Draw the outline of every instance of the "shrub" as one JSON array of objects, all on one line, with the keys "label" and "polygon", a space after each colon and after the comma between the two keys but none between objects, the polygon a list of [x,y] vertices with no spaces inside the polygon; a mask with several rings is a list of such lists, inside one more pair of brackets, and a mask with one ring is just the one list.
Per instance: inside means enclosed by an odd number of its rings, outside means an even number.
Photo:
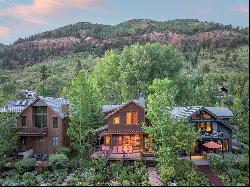
[{"label": "shrub", "polygon": [[37,184],[36,177],[30,172],[25,172],[22,177],[23,181],[23,184],[28,186],[32,186]]},{"label": "shrub", "polygon": [[24,172],[33,171],[36,167],[36,163],[37,163],[36,159],[30,158],[26,159],[20,161],[15,164],[15,166],[17,170],[20,174],[23,174]]},{"label": "shrub", "polygon": [[4,167],[6,163],[6,160],[0,160],[0,169],[1,171]]},{"label": "shrub", "polygon": [[50,155],[49,160],[49,162],[53,165],[51,166],[55,169],[58,169],[65,168],[65,166],[67,166],[69,161],[68,157],[64,154],[52,154],[54,155]]},{"label": "shrub", "polygon": [[72,156],[71,155],[71,149],[66,147],[62,147],[57,150],[57,154],[64,154],[68,157]]},{"label": "shrub", "polygon": [[68,163],[68,167],[69,169],[73,169],[77,167],[79,165],[78,158],[73,158],[71,159],[70,159]]}]

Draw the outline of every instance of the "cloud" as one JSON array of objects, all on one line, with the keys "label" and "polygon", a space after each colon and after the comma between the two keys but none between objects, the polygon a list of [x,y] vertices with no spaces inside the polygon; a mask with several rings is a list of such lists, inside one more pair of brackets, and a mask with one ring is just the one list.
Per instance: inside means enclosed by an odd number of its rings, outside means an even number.
[{"label": "cloud", "polygon": [[[0,38],[6,39],[7,38],[2,38],[7,36],[12,37],[13,34],[22,33],[30,33],[35,30],[39,32],[43,28],[48,28],[49,25],[64,21],[73,17],[75,12],[83,12],[83,10],[93,10],[101,12],[108,12],[101,5],[105,0],[31,0],[29,4],[25,4],[24,5],[22,1],[18,1],[14,4],[10,4],[6,7],[0,7]],[[0,3],[10,2],[10,0],[0,0]],[[17,34],[20,36],[23,34]]]},{"label": "cloud", "polygon": [[15,18],[23,22],[34,24],[44,24],[48,22],[50,16],[59,16],[64,13],[68,11],[66,10],[73,9],[89,9],[97,5],[103,1],[104,0],[33,0],[31,4],[29,5],[18,5],[2,10],[1,9],[0,16],[3,16]]},{"label": "cloud", "polygon": [[235,6],[231,6],[230,9],[231,11],[236,12],[243,14],[247,16],[249,16],[249,7],[248,6],[236,5]]},{"label": "cloud", "polygon": [[10,28],[8,27],[3,26],[1,27],[0,25],[0,38],[3,38],[9,36],[10,32]]}]

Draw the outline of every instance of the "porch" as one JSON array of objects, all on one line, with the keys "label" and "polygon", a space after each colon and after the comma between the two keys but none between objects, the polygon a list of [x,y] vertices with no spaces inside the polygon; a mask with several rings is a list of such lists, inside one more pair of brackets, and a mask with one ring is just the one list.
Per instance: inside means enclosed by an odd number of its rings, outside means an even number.
[{"label": "porch", "polygon": [[109,146],[103,145],[90,149],[89,154],[90,158],[94,160],[97,159],[101,158],[105,158],[109,160],[115,160],[124,161],[122,160],[145,161],[153,162],[156,160],[155,153],[152,151],[144,151],[138,152],[138,150],[134,150],[133,151],[132,146],[113,146],[112,149],[109,149]]}]

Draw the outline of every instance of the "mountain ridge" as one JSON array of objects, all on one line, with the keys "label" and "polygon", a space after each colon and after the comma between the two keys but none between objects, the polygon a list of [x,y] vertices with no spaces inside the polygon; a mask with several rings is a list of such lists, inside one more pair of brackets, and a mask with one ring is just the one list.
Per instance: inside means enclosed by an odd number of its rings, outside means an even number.
[{"label": "mountain ridge", "polygon": [[223,25],[218,23],[208,22],[202,22],[196,19],[179,19],[161,22],[148,19],[133,19],[113,26],[87,22],[80,22],[61,27],[57,29],[36,34],[23,39],[19,39],[12,44],[0,50],[0,68],[15,68],[19,66],[28,66],[33,64],[40,63],[49,58],[72,52],[84,52],[99,56],[103,54],[106,50],[111,49],[121,50],[126,45],[131,45],[135,43],[144,44],[148,42],[152,43],[157,42],[163,44],[169,44],[174,45],[183,52],[185,48],[186,43],[191,42],[200,47],[204,48],[208,48],[214,45],[213,48],[226,47],[236,47],[240,45],[248,44],[249,40],[248,34],[250,29],[235,27],[231,25]]}]

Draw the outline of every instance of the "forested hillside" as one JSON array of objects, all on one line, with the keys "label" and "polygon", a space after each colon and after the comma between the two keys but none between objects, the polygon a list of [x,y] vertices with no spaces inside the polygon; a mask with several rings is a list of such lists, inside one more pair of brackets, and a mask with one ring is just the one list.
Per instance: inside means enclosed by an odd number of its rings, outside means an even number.
[{"label": "forested hillside", "polygon": [[229,48],[234,48],[243,45],[247,45],[249,41],[248,35],[249,31],[248,28],[231,27],[233,25],[224,25],[217,23],[209,22],[203,22],[193,19],[188,19],[184,20],[176,20],[163,22],[159,22],[150,20],[132,20],[114,26],[95,24],[84,22],[66,26],[55,30],[33,35],[27,38],[19,39],[11,45],[3,50],[0,50],[0,68],[11,69],[16,68],[19,66],[27,66],[43,62],[43,61],[63,54],[83,52],[97,56],[102,56],[107,49],[114,49],[121,50],[123,46],[137,43],[142,44],[149,42],[158,42],[162,44],[171,44],[176,46],[181,51],[185,53],[192,51],[198,53],[197,49],[209,49],[214,50],[222,47]]}]

